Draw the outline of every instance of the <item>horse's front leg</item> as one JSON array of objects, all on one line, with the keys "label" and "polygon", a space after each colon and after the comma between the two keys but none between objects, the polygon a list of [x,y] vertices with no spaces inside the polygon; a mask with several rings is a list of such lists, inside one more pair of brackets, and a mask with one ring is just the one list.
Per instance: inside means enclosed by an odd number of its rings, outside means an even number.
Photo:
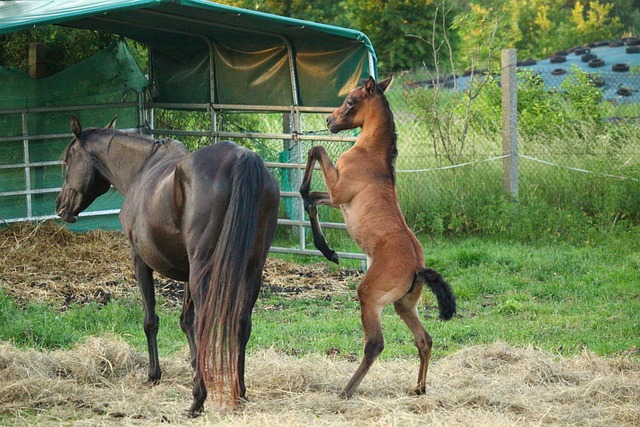
[{"label": "horse's front leg", "polygon": [[161,371],[159,363],[158,351],[156,338],[158,330],[159,318],[156,314],[155,309],[156,301],[153,280],[153,270],[133,251],[133,261],[135,274],[142,296],[144,315],[143,326],[147,338],[149,357],[149,374],[148,378],[150,382],[157,383],[161,378]]},{"label": "horse's front leg", "polygon": [[303,201],[305,210],[309,216],[311,225],[314,244],[326,258],[333,262],[338,263],[338,256],[336,252],[329,247],[323,234],[320,225],[317,215],[317,204],[323,204],[337,208],[338,206],[334,204],[331,200],[330,194],[326,192],[310,192],[311,181],[314,168],[317,161],[320,162],[325,182],[329,188],[329,182],[334,183],[337,179],[337,170],[331,161],[324,147],[316,146],[309,151],[302,184],[301,183],[300,191]]}]

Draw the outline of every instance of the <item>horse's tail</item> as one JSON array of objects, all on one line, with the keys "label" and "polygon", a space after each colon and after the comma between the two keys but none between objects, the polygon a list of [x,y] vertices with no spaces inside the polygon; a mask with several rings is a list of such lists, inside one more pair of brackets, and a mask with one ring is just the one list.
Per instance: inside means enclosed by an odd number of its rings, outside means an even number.
[{"label": "horse's tail", "polygon": [[435,270],[430,268],[426,268],[417,272],[416,275],[424,281],[435,295],[439,306],[439,317],[443,320],[448,320],[452,318],[456,311],[456,303],[453,291],[449,283]]},{"label": "horse's tail", "polygon": [[241,319],[245,311],[251,307],[249,302],[251,291],[246,276],[249,259],[252,252],[258,228],[258,207],[264,182],[264,165],[257,155],[244,149],[233,166],[231,182],[231,193],[229,203],[213,255],[205,274],[210,276],[196,328],[198,347],[198,367],[208,390],[218,392],[221,404],[227,388],[230,392],[232,405],[236,405],[240,394],[240,386],[238,376],[239,333]]}]

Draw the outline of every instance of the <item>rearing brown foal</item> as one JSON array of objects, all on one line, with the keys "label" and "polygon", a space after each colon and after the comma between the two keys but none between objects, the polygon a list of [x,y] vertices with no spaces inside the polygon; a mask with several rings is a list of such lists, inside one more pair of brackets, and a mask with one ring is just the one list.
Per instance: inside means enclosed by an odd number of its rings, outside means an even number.
[{"label": "rearing brown foal", "polygon": [[[397,200],[394,165],[397,153],[394,117],[384,94],[392,79],[378,83],[370,77],[365,84],[351,91],[341,106],[327,118],[327,126],[332,133],[359,127],[363,128],[354,146],[340,156],[335,167],[323,146],[315,146],[309,152],[304,176],[300,191],[311,221],[315,244],[329,260],[337,262],[337,255],[326,243],[317,218],[316,205],[322,204],[341,209],[350,235],[370,260],[370,266],[358,288],[362,322],[365,336],[364,357],[357,370],[341,394],[343,398],[350,398],[377,357],[384,348],[381,320],[382,309],[393,302],[395,310],[413,333],[420,360],[417,387],[412,391],[416,394],[425,394],[426,378],[432,345],[432,340],[419,319],[417,308],[425,282],[437,297],[441,319],[448,321],[456,311],[455,297],[450,286],[436,270],[425,268],[422,248],[404,218]],[[319,162],[328,192],[309,192],[315,162]]]}]

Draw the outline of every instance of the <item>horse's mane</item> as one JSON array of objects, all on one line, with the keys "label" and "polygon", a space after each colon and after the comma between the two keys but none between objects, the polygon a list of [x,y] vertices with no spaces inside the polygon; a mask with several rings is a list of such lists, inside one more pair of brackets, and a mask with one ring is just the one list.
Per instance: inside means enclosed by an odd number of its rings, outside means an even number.
[{"label": "horse's mane", "polygon": [[[109,140],[109,143],[118,136],[124,137],[121,140],[132,146],[144,144],[152,151],[164,148],[171,149],[176,149],[184,152],[189,150],[179,141],[169,138],[158,140],[146,135],[133,132],[129,132],[108,128],[89,128],[82,131],[83,140],[90,138],[98,138],[102,137]],[[73,145],[78,142],[78,138],[74,138],[67,146],[63,152],[61,160],[66,161],[70,150]]]}]

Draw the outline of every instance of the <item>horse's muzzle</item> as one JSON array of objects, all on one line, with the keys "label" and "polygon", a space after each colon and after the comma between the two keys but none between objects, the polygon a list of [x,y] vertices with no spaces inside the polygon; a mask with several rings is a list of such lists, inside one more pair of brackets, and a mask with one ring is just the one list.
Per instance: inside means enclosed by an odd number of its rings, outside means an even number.
[{"label": "horse's muzzle", "polygon": [[77,216],[72,213],[70,209],[64,207],[62,208],[61,208],[56,212],[59,217],[64,221],[70,223],[75,223],[77,219]]},{"label": "horse's muzzle", "polygon": [[71,223],[75,223],[77,219],[77,215],[70,206],[73,204],[69,202],[69,199],[74,200],[73,194],[69,194],[74,191],[63,188],[58,196],[56,200],[56,213],[60,218],[66,222]]}]

